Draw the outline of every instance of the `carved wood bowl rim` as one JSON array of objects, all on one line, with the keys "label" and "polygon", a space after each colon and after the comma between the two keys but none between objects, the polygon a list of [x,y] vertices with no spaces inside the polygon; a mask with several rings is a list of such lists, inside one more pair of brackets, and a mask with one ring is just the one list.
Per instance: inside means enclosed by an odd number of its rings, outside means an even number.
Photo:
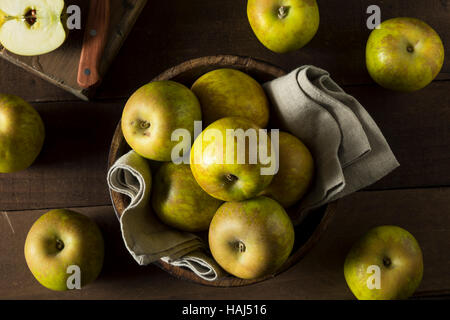
[{"label": "carved wood bowl rim", "polygon": [[[289,258],[277,272],[257,279],[246,280],[230,276],[214,281],[207,281],[199,277],[192,272],[184,268],[173,266],[161,260],[154,263],[162,269],[177,278],[190,281],[204,285],[220,287],[234,287],[248,285],[260,282],[274,277],[287,270],[301,260],[313,247],[324,233],[328,225],[336,210],[336,202],[332,202],[308,216],[315,215],[309,235],[307,239],[303,239],[301,245],[294,249]],[[171,80],[183,82],[186,77],[195,78],[208,71],[219,68],[234,68],[245,72],[256,78],[262,78],[266,81],[285,75],[285,71],[271,64],[249,57],[230,55],[219,55],[215,56],[208,56],[189,60],[178,65],[168,69],[153,79],[152,81],[165,80]],[[108,160],[108,170],[117,159],[129,149],[121,130],[120,121],[115,131],[110,148]],[[114,209],[118,217],[122,214],[127,202],[127,196],[110,190],[110,195]],[[297,232],[300,228],[296,226],[296,237]],[[299,225],[301,227],[304,222]]]}]

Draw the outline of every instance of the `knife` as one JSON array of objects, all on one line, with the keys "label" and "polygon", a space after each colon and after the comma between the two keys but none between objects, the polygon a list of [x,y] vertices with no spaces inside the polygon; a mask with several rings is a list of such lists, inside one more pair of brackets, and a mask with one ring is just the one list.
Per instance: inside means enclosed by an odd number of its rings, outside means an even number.
[{"label": "knife", "polygon": [[110,20],[110,0],[89,0],[90,4],[88,18],[84,35],[83,44],[79,65],[77,81],[80,87],[85,88],[93,87],[99,85],[102,79],[99,73],[99,69],[103,53],[106,45]]}]

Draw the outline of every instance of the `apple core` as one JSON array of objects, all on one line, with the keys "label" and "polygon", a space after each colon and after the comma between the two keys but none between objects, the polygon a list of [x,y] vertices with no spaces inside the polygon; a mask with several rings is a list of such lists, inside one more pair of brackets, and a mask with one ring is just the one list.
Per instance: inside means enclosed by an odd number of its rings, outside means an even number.
[{"label": "apple core", "polygon": [[36,15],[36,11],[37,10],[29,8],[25,14],[24,18],[27,23],[28,23],[30,27],[34,25],[36,23],[37,19]]}]

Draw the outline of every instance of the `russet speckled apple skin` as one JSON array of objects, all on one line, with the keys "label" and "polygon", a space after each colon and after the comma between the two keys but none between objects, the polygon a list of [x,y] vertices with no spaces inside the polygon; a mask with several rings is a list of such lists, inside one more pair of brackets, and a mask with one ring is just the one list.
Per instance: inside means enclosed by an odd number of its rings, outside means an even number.
[{"label": "russet speckled apple skin", "polygon": [[63,209],[57,209],[50,211],[43,215],[34,223],[29,232],[26,239],[24,251],[27,264],[34,277],[44,286],[49,289],[57,291],[63,291],[68,290],[67,283],[67,278],[72,275],[67,272],[69,266],[76,266],[80,267],[81,283],[82,288],[96,279],[102,270],[104,255],[104,242],[101,232],[95,222],[86,216],[74,211]]},{"label": "russet speckled apple skin", "polygon": [[38,112],[27,102],[21,98],[13,95],[0,94],[0,173],[10,173],[26,169],[33,163],[43,147],[45,136],[45,130],[43,122]]},{"label": "russet speckled apple skin", "polygon": [[250,120],[263,129],[267,126],[269,119],[269,102],[261,85],[255,80],[243,72],[233,69],[225,68],[215,70],[207,73],[200,77],[192,86],[192,90],[199,99],[202,108],[203,122],[204,127],[221,118],[235,116],[245,118]]},{"label": "russet speckled apple skin", "polygon": [[175,164],[171,162],[165,162],[159,169],[154,179],[152,194],[152,206],[158,217],[166,224],[180,230],[192,232],[204,231],[208,229],[212,218],[218,208],[223,202],[209,195],[199,186],[194,177],[188,164]]},{"label": "russet speckled apple skin", "polygon": [[371,33],[367,42],[366,49],[366,63],[368,72],[375,82],[388,89],[407,92],[421,89],[428,85],[438,74],[442,67],[444,59],[444,49],[443,44],[438,34],[431,27],[421,20],[414,18],[394,18],[385,21],[379,25],[379,29],[374,29]]},{"label": "russet speckled apple skin", "polygon": [[271,183],[261,194],[272,198],[279,202],[285,208],[289,208],[300,200],[308,190],[311,184],[314,174],[314,160],[308,148],[296,137],[286,132],[279,132],[279,169],[277,173],[274,177]]},{"label": "russet speckled apple skin", "polygon": [[[370,230],[360,239],[354,244],[347,256],[344,265],[344,275],[349,287],[357,299],[362,300],[383,300],[406,299],[413,294],[421,282],[423,274],[423,261],[422,252],[418,243],[414,236],[404,229],[396,226],[379,226]],[[374,274],[367,271],[369,267],[374,265],[380,267],[380,289],[372,289],[368,287],[367,282],[368,278]]]},{"label": "russet speckled apple skin", "polygon": [[[271,165],[262,164],[258,158],[256,163],[250,163],[249,158],[250,149],[248,144],[249,139],[245,139],[245,163],[238,163],[237,158],[238,151],[234,153],[234,158],[227,162],[227,148],[226,144],[227,129],[233,130],[242,129],[244,132],[250,129],[257,132],[258,144],[256,150],[259,155],[261,147],[265,149],[265,154],[270,155],[271,145],[269,136],[265,145],[259,145],[260,134],[258,130],[262,129],[252,122],[244,118],[236,117],[227,117],[216,121],[206,128],[196,139],[193,145],[190,156],[190,164],[193,175],[198,183],[207,193],[216,198],[225,201],[239,201],[248,199],[256,196],[269,185],[273,178],[273,175],[262,175],[262,169]],[[215,136],[209,137],[209,134],[215,131],[221,134],[222,140],[216,141]]]},{"label": "russet speckled apple skin", "polygon": [[191,144],[194,137],[194,122],[202,119],[200,104],[193,92],[182,84],[172,81],[155,81],[143,86],[132,95],[127,102],[123,111],[121,123],[122,132],[127,142],[135,152],[148,159],[159,161],[171,161],[172,157],[172,150],[180,141],[171,141],[172,133],[178,129],[185,129],[189,132],[191,139]]},{"label": "russet speckled apple skin", "polygon": [[315,35],[319,27],[320,20],[319,9],[316,0],[249,0],[247,6],[247,14],[250,25],[259,41],[267,48],[277,53],[284,53],[297,50],[305,46]]},{"label": "russet speckled apple skin", "polygon": [[237,277],[245,279],[255,279],[274,273],[282,266],[289,256],[293,248],[295,236],[293,225],[284,208],[274,200],[266,197],[257,197],[249,200],[238,202],[226,202],[217,211],[211,223],[209,233],[209,244],[213,256],[223,269]]}]

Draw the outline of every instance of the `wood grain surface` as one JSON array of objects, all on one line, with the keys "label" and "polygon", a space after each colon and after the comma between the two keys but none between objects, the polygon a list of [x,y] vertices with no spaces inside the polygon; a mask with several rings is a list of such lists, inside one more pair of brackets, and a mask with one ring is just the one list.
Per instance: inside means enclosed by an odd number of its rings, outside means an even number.
[{"label": "wood grain surface", "polygon": [[[2,262],[0,266],[0,297],[11,299],[351,299],[352,295],[346,285],[343,273],[343,264],[346,254],[352,245],[365,231],[374,226],[389,224],[399,225],[410,231],[417,239],[423,250],[424,256],[424,275],[423,280],[415,295],[416,298],[450,294],[450,278],[445,276],[450,269],[450,262],[448,258],[450,227],[450,216],[447,211],[450,206],[450,189],[433,188],[426,189],[359,192],[343,199],[338,202],[336,214],[330,223],[327,232],[321,239],[318,244],[300,263],[273,279],[252,286],[233,288],[219,288],[207,287],[176,279],[153,265],[142,267],[137,265],[124,247],[120,235],[119,227],[110,205],[75,209],[91,217],[99,224],[105,239],[106,246],[105,265],[99,279],[84,289],[68,292],[53,292],[42,287],[33,277],[27,268],[23,254],[23,247],[26,235],[33,222],[46,211],[40,210],[13,212],[0,216],[0,252],[2,252]],[[430,210],[430,202],[433,203],[434,210]]]},{"label": "wood grain surface", "polygon": [[[347,1],[321,0],[319,4],[321,23],[317,34],[307,46],[298,51],[286,54],[276,54],[268,50],[258,42],[249,25],[246,14],[246,1],[236,0],[225,1],[215,0],[206,1],[202,0],[169,0],[171,1],[148,2],[120,51],[108,70],[105,81],[98,91],[96,96],[100,98],[125,98],[140,86],[146,83],[168,67],[178,64],[186,60],[203,56],[221,54],[233,54],[253,57],[270,62],[288,71],[303,64],[313,64],[328,70],[336,81],[342,85],[364,85],[373,83],[366,70],[364,61],[366,40],[370,32],[366,27],[366,10],[369,5],[380,5],[383,20],[398,16],[408,16],[420,18],[429,23],[439,33],[445,45],[450,43],[450,1],[443,0],[418,1],[413,4],[408,0],[385,1],[381,0],[351,0]],[[12,68],[7,62],[0,59],[0,69],[15,70],[0,79],[0,87],[18,93],[30,100],[65,100],[74,99],[73,95],[47,84],[24,72]],[[450,50],[446,50],[443,69],[437,79],[441,80],[450,79]],[[74,42],[81,46],[83,31],[74,31]],[[117,3],[129,3],[134,1],[112,0],[112,4]],[[22,79],[22,81],[10,82],[14,79]],[[119,13],[112,11],[113,15]],[[120,41],[120,36],[115,41]]]},{"label": "wood grain surface", "polygon": [[0,210],[16,210],[42,208],[55,208],[67,206],[78,206],[103,205],[110,204],[106,181],[107,155],[114,130],[120,117],[123,106],[122,102],[112,101],[106,101],[94,103],[74,102],[59,102],[35,103],[34,105],[42,117],[46,130],[46,137],[43,149],[32,167],[25,171],[11,174],[0,174]]},{"label": "wood grain surface", "polygon": [[[449,251],[450,225],[450,103],[449,99],[450,85],[450,0],[417,1],[413,3],[407,0],[385,1],[378,0],[320,1],[321,23],[318,33],[309,45],[299,51],[283,55],[274,54],[266,49],[257,41],[248,24],[245,11],[246,1],[196,0],[191,1],[173,0],[161,2],[149,2],[110,68],[93,102],[80,102],[71,94],[0,58],[0,91],[19,95],[30,101],[42,115],[47,129],[47,139],[42,153],[33,167],[21,173],[0,176],[0,211],[5,212],[0,218],[0,298],[103,299],[211,298],[322,299],[352,299],[343,278],[342,263],[350,244],[373,225],[396,224],[404,227],[416,236],[424,252],[425,273],[423,281],[415,297],[450,297]],[[235,54],[263,59],[288,71],[302,64],[314,64],[330,71],[333,78],[360,101],[379,125],[401,164],[394,172],[369,188],[339,201],[337,212],[326,233],[317,246],[295,267],[275,278],[249,287],[229,289],[210,288],[175,279],[155,266],[138,267],[123,246],[117,221],[113,214],[105,179],[109,144],[127,98],[135,90],[169,67],[188,59],[217,54]],[[27,231],[35,219],[49,208],[72,207],[94,217],[100,224],[108,243],[105,267],[100,279],[84,290],[66,293],[53,293],[38,285],[27,269],[23,256],[23,246]],[[383,20],[397,16],[410,16],[420,18],[429,23],[440,34],[446,49],[444,66],[438,78],[428,87],[418,92],[406,94],[392,92],[375,85],[368,75],[364,63],[364,49],[369,31],[365,28],[366,8],[372,4],[380,5]]]},{"label": "wood grain surface", "polygon": [[[411,16],[420,18],[429,23],[440,35],[444,43],[450,43],[449,10],[450,5],[448,0],[417,1],[413,5],[407,0],[384,1],[380,0],[350,0],[346,1],[326,0],[318,1],[321,19],[319,30],[311,42],[301,50],[286,54],[276,54],[268,50],[258,42],[249,25],[246,14],[246,0],[221,1],[183,0],[172,0],[161,3],[149,2],[136,24],[125,46],[109,70],[109,76],[104,85],[98,92],[99,96],[111,96],[122,97],[127,96],[139,86],[171,66],[195,57],[220,54],[232,54],[248,56],[270,62],[288,71],[304,64],[313,64],[329,71],[334,79],[341,85],[358,85],[374,83],[366,72],[365,61],[365,46],[370,31],[366,28],[367,6],[376,4],[380,6],[383,20],[398,16]],[[450,50],[446,50],[444,65],[438,79],[450,79]],[[133,70],[125,73],[123,69]]]},{"label": "wood grain surface", "polygon": [[[47,136],[43,151],[31,168],[26,171],[6,175],[0,173],[0,210],[19,210],[68,206],[109,205],[110,201],[105,178],[107,166],[108,149],[125,103],[123,99],[94,102],[65,101],[57,102],[41,102],[33,104],[43,117],[47,131]],[[438,81],[421,91],[410,94],[392,93],[375,85],[346,87],[347,91],[359,99],[378,124],[399,160],[401,166],[392,173],[369,188],[374,190],[385,189],[439,186],[450,186],[450,148],[448,147],[450,139],[450,103],[449,99],[450,81]]]}]

